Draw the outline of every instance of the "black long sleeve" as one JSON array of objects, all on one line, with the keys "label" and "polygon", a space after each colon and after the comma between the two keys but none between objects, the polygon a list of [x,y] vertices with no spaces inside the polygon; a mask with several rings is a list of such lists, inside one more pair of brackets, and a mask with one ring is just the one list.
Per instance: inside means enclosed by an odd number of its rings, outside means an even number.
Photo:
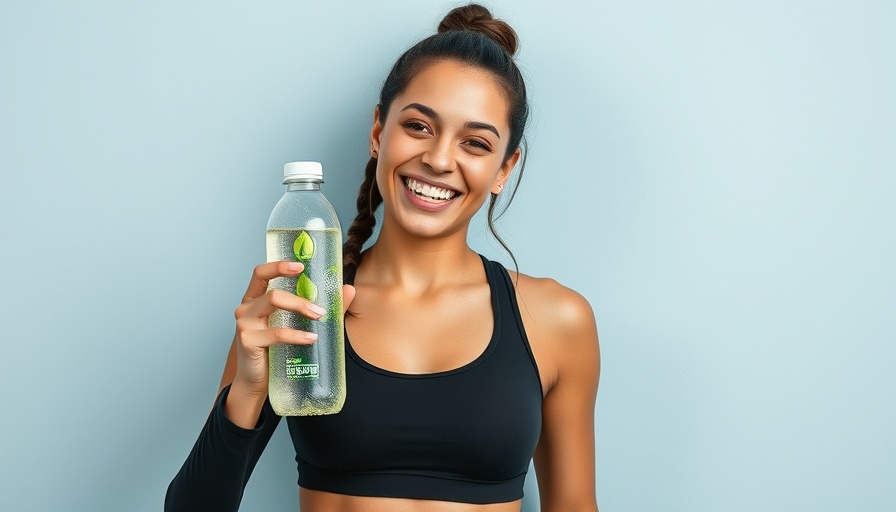
[{"label": "black long sleeve", "polygon": [[168,488],[165,499],[164,512],[222,512],[238,510],[245,486],[261,454],[268,443],[280,420],[266,400],[258,423],[254,429],[244,429],[232,423],[224,413],[224,405],[230,389],[228,385],[221,392],[190,454]]}]

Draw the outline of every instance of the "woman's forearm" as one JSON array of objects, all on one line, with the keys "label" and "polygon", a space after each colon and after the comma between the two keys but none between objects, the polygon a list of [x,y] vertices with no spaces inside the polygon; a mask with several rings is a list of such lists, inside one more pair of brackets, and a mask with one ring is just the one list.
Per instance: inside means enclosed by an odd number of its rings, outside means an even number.
[{"label": "woman's forearm", "polygon": [[[238,511],[244,488],[255,465],[280,419],[264,401],[250,429],[243,428],[229,419],[225,412],[231,387],[226,387],[221,393],[188,457],[167,489],[164,512],[209,511]],[[236,407],[244,416],[246,411]]]}]

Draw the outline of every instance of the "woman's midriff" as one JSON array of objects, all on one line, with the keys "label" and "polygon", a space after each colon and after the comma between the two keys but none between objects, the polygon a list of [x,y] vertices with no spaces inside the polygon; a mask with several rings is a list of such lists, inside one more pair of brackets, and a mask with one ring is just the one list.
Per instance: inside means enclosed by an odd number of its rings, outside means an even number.
[{"label": "woman's midriff", "polygon": [[520,512],[521,506],[521,500],[505,503],[483,504],[474,504],[414,499],[353,496],[337,494],[300,488],[300,511],[305,512],[455,512]]}]

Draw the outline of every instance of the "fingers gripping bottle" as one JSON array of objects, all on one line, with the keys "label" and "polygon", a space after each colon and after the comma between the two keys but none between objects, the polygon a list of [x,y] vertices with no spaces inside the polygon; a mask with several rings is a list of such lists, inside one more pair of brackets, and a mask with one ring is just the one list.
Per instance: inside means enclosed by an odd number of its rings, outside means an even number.
[{"label": "fingers gripping bottle", "polygon": [[274,345],[269,348],[269,399],[276,413],[282,416],[298,416],[332,414],[341,411],[345,398],[345,374],[342,285],[342,251],[341,230],[335,211],[319,189],[323,180],[321,163],[315,162],[290,162],[284,166],[284,180],[287,190],[270,214],[266,236],[268,261],[300,261],[304,266],[302,273],[293,277],[280,277],[270,281],[269,289],[278,288],[300,296],[322,307],[327,312],[318,320],[309,320],[296,313],[278,310],[269,317],[269,327],[286,327],[317,333],[319,338],[310,345]]}]

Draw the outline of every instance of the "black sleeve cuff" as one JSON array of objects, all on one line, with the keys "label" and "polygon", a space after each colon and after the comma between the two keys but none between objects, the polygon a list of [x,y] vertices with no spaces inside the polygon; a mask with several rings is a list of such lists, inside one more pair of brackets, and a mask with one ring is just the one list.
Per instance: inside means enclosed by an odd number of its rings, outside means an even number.
[{"label": "black sleeve cuff", "polygon": [[224,408],[230,389],[230,384],[223,388],[218,397],[211,413],[214,422],[220,425],[222,429],[231,434],[242,438],[253,439],[263,430],[265,422],[265,412],[263,409],[256,424],[253,429],[246,429],[235,424],[227,417]]}]

